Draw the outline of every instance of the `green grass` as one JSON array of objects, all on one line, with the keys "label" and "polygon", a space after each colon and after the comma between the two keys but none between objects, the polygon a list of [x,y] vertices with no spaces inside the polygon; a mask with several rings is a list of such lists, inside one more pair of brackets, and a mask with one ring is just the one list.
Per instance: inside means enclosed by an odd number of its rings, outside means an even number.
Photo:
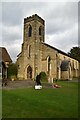
[{"label": "green grass", "polygon": [[57,83],[63,87],[56,89],[48,88],[44,88],[41,90],[34,90],[34,88],[17,89],[13,90],[3,90],[3,108],[2,112],[3,114],[3,118],[77,118],[78,116],[78,83],[75,83],[59,82]]},{"label": "green grass", "polygon": [[0,88],[0,120],[2,117],[2,90]]}]

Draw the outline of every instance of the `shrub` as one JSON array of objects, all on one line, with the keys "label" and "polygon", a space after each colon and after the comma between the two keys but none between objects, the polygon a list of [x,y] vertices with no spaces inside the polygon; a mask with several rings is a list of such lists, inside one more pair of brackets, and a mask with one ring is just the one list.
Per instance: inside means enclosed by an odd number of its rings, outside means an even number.
[{"label": "shrub", "polygon": [[47,76],[45,72],[40,72],[41,80],[41,81],[46,82],[47,82]]}]

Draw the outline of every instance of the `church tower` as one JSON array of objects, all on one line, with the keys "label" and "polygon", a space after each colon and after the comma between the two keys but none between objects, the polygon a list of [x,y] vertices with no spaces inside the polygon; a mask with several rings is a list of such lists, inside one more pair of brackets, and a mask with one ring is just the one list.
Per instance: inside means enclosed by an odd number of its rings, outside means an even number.
[{"label": "church tower", "polygon": [[37,39],[39,43],[40,42],[44,42],[44,20],[36,14],[29,17],[25,18],[24,19],[24,41],[22,42],[32,42],[30,41],[34,42],[33,41],[35,42]]},{"label": "church tower", "polygon": [[[24,79],[35,78],[36,76],[40,71],[41,70],[39,70],[41,66],[39,66],[40,64],[39,65],[41,58],[41,43],[44,42],[44,28],[45,24],[44,26],[45,23],[43,19],[36,14],[29,17],[25,18],[24,19],[24,23],[23,38],[22,51],[21,56],[22,54],[22,58],[23,66],[20,67],[19,65],[20,69],[18,71],[24,71],[24,74],[23,73],[22,77],[24,76]],[[20,73],[22,72],[18,72]]]}]

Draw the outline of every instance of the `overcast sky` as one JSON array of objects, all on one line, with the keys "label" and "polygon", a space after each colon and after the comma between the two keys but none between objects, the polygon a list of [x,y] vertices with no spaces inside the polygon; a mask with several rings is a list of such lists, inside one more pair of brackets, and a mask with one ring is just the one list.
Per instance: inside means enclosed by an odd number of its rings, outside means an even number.
[{"label": "overcast sky", "polygon": [[30,16],[34,14],[37,14],[45,20],[45,42],[65,52],[69,52],[72,47],[78,46],[78,2],[7,2],[3,2],[2,5],[2,21],[0,18],[0,26],[2,26],[0,30],[1,33],[2,31],[2,38],[0,37],[2,40],[2,45],[0,40],[0,46],[4,46],[8,51],[13,61],[15,62],[18,54],[21,52],[21,45],[23,41],[23,24],[24,18]]}]

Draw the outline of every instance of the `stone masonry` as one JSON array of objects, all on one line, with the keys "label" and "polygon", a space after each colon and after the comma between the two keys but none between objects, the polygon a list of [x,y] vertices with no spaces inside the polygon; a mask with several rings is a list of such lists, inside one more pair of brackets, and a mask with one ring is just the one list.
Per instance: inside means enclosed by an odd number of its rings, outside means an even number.
[{"label": "stone masonry", "polygon": [[[17,57],[18,73],[18,77],[20,80],[35,79],[36,75],[40,73],[41,72],[45,72],[50,80],[55,79],[73,79],[71,78],[80,76],[79,73],[79,62],[76,60],[72,58],[68,55],[62,51],[58,50],[58,49],[45,43],[45,21],[40,17],[36,14],[29,17],[25,18],[24,17],[24,21],[23,38],[23,42],[21,52]],[[66,69],[61,70],[61,65]]]}]

